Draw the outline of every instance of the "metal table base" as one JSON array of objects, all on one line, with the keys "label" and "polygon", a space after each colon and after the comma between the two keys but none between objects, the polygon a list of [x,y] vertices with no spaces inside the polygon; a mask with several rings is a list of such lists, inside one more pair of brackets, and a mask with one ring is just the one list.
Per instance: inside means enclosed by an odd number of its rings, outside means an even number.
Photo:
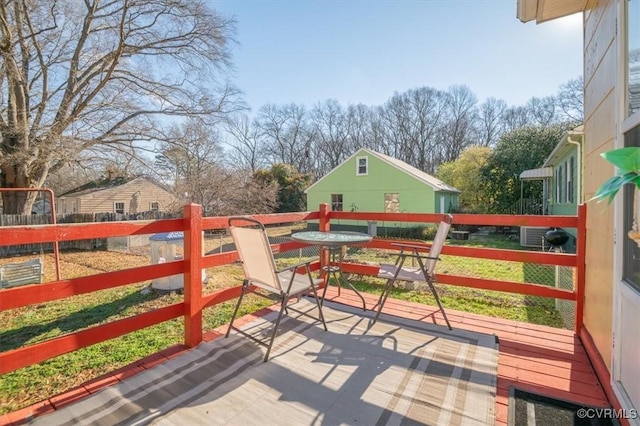
[{"label": "metal table base", "polygon": [[338,288],[338,297],[341,293],[341,281],[351,288],[360,299],[363,305],[363,310],[366,310],[366,303],[364,298],[360,292],[356,289],[344,275],[342,272],[342,263],[343,259],[342,250],[342,246],[332,246],[323,248],[329,252],[329,264],[322,267],[322,270],[326,272],[328,275],[327,285],[324,287],[322,295],[321,306],[325,298],[326,292],[329,286],[329,280],[332,274]]}]

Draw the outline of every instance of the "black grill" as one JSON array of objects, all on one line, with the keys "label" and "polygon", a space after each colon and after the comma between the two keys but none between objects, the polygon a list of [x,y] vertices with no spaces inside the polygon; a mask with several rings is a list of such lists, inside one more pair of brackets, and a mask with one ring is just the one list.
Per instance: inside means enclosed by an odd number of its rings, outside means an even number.
[{"label": "black grill", "polygon": [[552,246],[556,247],[560,247],[567,243],[569,239],[570,235],[565,231],[561,229],[554,229],[546,232],[545,235],[545,240]]}]

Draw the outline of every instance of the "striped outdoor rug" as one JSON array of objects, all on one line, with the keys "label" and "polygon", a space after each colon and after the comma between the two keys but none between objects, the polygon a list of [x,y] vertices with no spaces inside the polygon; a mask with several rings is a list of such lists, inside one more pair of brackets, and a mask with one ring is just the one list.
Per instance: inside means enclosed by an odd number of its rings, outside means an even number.
[{"label": "striped outdoor rug", "polygon": [[[324,309],[329,331],[325,332],[320,325],[309,318],[295,314],[284,318],[269,361],[262,362],[264,348],[239,335],[202,344],[195,349],[48,415],[34,419],[33,424],[54,425],[135,425],[150,424],[173,425],[375,425],[398,424],[445,425],[489,425],[494,423],[497,361],[497,343],[494,336],[458,330],[450,331],[443,327],[382,315],[379,321],[368,330],[370,313],[326,301]],[[272,313],[245,326],[251,332],[265,336],[276,313]],[[296,307],[310,311],[315,306],[303,299]]]}]

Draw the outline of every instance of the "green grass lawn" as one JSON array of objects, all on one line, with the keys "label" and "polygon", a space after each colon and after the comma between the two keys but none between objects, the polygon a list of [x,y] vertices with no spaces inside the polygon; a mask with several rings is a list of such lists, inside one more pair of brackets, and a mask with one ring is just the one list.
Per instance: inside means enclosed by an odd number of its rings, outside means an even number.
[{"label": "green grass lawn", "polygon": [[[176,319],[0,376],[0,414],[27,406],[183,341],[183,320]],[[165,306],[182,300],[182,295],[140,291],[148,286],[148,282],[93,293],[0,313],[0,351],[7,351]],[[558,327],[562,327],[562,320],[554,306],[554,300],[443,285],[438,286],[445,308]],[[438,265],[438,273],[554,285],[554,268],[540,265],[526,265],[510,262],[455,257],[444,255]],[[148,264],[148,258],[113,252],[64,253],[62,259],[66,278]],[[242,271],[236,264],[207,270],[210,277],[204,293],[241,284]],[[209,330],[228,322],[234,307],[233,301],[205,310],[203,314],[204,330]],[[465,241],[449,241],[448,244],[514,249],[521,249],[517,242],[508,240],[502,236],[489,235]],[[347,258],[359,261],[387,262],[395,260],[394,254],[368,249],[350,249]],[[428,292],[395,288],[390,297],[432,305],[436,304]],[[370,277],[352,277],[354,286],[365,293],[380,294],[383,281]],[[253,312],[269,304],[268,300],[249,296],[249,303],[244,303],[241,314]],[[279,264],[298,263],[298,256],[278,260]],[[53,268],[44,267],[49,275],[44,281],[53,280]]]},{"label": "green grass lawn", "polygon": [[[555,300],[546,298],[437,284],[438,291],[445,308],[555,327],[564,327],[563,319],[555,308]],[[555,286],[555,266],[471,258],[442,255],[435,272],[442,274],[463,276]],[[514,250],[523,250],[518,241],[510,240],[501,235],[474,236],[469,240],[448,240],[447,245],[494,248]],[[377,263],[394,263],[396,254],[361,248],[351,248],[346,258],[361,261]],[[389,297],[432,305],[437,304],[429,292],[394,288]],[[360,277],[351,281],[358,290],[374,294],[381,294],[383,280],[371,277]]]}]

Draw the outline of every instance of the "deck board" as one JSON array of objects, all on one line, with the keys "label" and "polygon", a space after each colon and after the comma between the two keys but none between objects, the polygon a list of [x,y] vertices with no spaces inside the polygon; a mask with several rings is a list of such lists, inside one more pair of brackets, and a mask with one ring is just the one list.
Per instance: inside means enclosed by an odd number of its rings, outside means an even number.
[{"label": "deck board", "polygon": [[[497,335],[499,340],[498,372],[496,396],[496,425],[506,425],[508,416],[509,390],[511,386],[579,403],[597,406],[605,406],[609,404],[582,344],[572,331],[452,310],[446,312],[452,327],[477,332]],[[40,412],[50,412],[52,403],[58,405],[76,399],[83,389],[92,394],[102,387],[107,386],[145,369],[151,368],[162,360],[176,357],[188,349],[183,345],[177,345],[164,351],[103,376],[62,394],[53,396],[47,401],[0,417],[0,424],[16,423]],[[433,307],[389,298],[384,308],[385,313],[445,326],[444,316]],[[362,303],[352,290],[342,289],[339,296],[336,287],[329,287],[326,299],[361,308]],[[212,340],[226,331],[226,325],[214,330],[205,330],[205,340]],[[377,302],[377,295],[363,294],[369,309]],[[239,319],[238,325],[251,320],[267,311],[262,311]]]}]

